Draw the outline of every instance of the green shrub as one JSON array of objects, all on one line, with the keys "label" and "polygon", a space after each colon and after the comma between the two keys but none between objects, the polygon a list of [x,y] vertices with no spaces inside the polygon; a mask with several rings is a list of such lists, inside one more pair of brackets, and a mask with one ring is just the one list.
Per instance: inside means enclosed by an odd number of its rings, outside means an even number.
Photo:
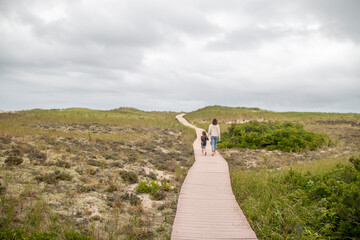
[{"label": "green shrub", "polygon": [[359,169],[355,166],[360,162],[360,158],[351,158],[350,161],[354,165],[337,165],[330,170],[323,172],[310,172],[302,173],[293,169],[276,172],[256,172],[248,173],[244,172],[238,173],[232,172],[232,184],[234,193],[241,207],[251,224],[260,239],[274,239],[276,238],[287,239],[357,239],[360,235],[360,174]]},{"label": "green shrub", "polygon": [[287,123],[275,122],[265,122],[252,121],[242,124],[234,124],[229,127],[228,131],[223,134],[222,140],[218,145],[219,148],[231,148],[235,147],[242,148],[258,149],[265,148],[268,150],[273,150],[278,149],[287,152],[298,152],[306,150],[314,150],[322,146],[327,144],[328,136],[321,134],[316,134],[305,130],[303,125],[286,122]]},{"label": "green shrub", "polygon": [[160,181],[161,185],[161,190],[167,191],[174,190],[176,189],[172,189],[170,184],[169,184],[165,181],[161,180],[163,181]]},{"label": "green shrub", "polygon": [[58,239],[55,233],[43,232],[38,232],[36,233],[35,233],[31,235],[26,239],[30,240],[54,240]]},{"label": "green shrub", "polygon": [[18,229],[0,229],[0,240],[10,240],[25,239],[26,233],[24,230]]},{"label": "green shrub", "polygon": [[140,193],[147,193],[151,194],[152,198],[155,200],[163,200],[166,196],[166,191],[175,191],[177,190],[170,187],[172,186],[165,181],[158,182],[160,181],[150,180],[152,181],[144,182],[146,181],[141,181],[136,188],[136,191]]},{"label": "green shrub", "polygon": [[138,177],[134,172],[128,171],[122,170],[124,171],[120,171],[120,173],[119,173],[122,178],[125,182],[131,183],[131,184],[139,182],[138,181]]},{"label": "green shrub", "polygon": [[360,158],[357,158],[351,157],[349,160],[354,166],[357,171],[360,171]]},{"label": "green shrub", "polygon": [[136,191],[140,193],[153,193],[160,189],[160,187],[156,182],[152,180],[153,181],[147,182],[143,181],[139,182],[138,186],[136,187]]}]

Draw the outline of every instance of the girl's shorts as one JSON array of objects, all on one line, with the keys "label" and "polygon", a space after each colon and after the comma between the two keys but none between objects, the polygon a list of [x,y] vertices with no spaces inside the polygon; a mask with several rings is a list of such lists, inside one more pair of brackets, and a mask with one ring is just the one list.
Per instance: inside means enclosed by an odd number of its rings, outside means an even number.
[{"label": "girl's shorts", "polygon": [[205,146],[203,145],[201,145],[201,148],[204,149],[206,148],[206,144]]}]

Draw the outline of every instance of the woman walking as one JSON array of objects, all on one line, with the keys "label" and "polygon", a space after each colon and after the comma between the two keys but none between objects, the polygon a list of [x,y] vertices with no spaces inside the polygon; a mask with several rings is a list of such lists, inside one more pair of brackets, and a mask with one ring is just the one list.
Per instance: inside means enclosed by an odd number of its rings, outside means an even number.
[{"label": "woman walking", "polygon": [[214,118],[212,122],[212,124],[210,124],[208,132],[211,143],[212,149],[212,154],[210,155],[214,156],[216,152],[216,150],[217,142],[220,141],[220,128],[218,124],[217,119]]}]

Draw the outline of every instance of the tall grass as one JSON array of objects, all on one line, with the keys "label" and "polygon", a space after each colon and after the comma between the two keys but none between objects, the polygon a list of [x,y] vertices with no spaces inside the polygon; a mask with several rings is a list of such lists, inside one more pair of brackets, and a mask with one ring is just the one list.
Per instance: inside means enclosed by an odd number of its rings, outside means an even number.
[{"label": "tall grass", "polygon": [[[354,233],[346,229],[346,224],[354,224],[343,215],[343,212],[354,211],[355,217],[358,210],[352,202],[345,206],[344,203],[360,193],[359,189],[355,192],[349,192],[346,194],[352,187],[353,182],[348,182],[347,178],[354,174],[354,176],[359,176],[350,164],[340,159],[326,159],[318,161],[310,162],[304,165],[296,165],[277,171],[273,171],[264,169],[248,171],[231,169],[231,178],[234,195],[243,211],[260,240],[263,239],[352,239]],[[340,177],[335,184],[332,180],[334,176]],[[344,164],[349,167],[340,167],[339,163]],[[355,183],[359,184],[360,180],[355,178]],[[340,226],[345,224],[345,227]],[[341,193],[334,193],[337,191]]]}]

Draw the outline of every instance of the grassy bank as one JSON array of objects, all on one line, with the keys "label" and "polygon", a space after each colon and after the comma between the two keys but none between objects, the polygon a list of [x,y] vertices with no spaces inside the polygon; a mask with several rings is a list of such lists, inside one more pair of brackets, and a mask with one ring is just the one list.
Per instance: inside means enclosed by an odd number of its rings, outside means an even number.
[{"label": "grassy bank", "polygon": [[[1,199],[0,210],[0,239],[169,239],[176,209],[178,191],[187,172],[193,161],[192,143],[195,135],[193,130],[185,127],[175,120],[176,112],[146,112],[129,108],[123,108],[107,111],[74,108],[61,110],[34,110],[0,114],[0,195]],[[137,186],[149,182],[160,185],[150,193],[137,191]]]},{"label": "grassy bank", "polygon": [[[274,112],[253,108],[211,106],[189,113],[185,117],[188,121],[206,130],[214,117],[218,119],[222,133],[229,131],[230,144],[227,145],[228,149],[219,149],[224,158],[229,162],[233,191],[239,204],[259,239],[359,239],[359,210],[358,206],[359,192],[359,173],[348,159],[354,156],[360,156],[360,114],[281,112]],[[270,136],[250,134],[248,127],[262,128],[262,123],[267,124],[268,121],[282,123],[289,122],[295,126],[299,124],[305,126],[299,131],[289,131],[294,135],[298,134],[304,130],[311,134],[322,136],[326,135],[332,142],[321,146],[304,148],[300,151],[281,151],[281,147],[277,149],[267,148],[263,142],[266,138],[275,139]],[[292,147],[296,147],[302,141],[290,141]],[[242,126],[238,125],[238,129],[231,129],[232,124],[246,124]],[[291,140],[296,140],[300,136],[294,136]],[[247,123],[254,120],[258,122]]]},{"label": "grassy bank", "polygon": [[290,168],[285,168],[279,171],[271,171],[264,169],[256,171],[232,170],[231,174],[233,191],[241,207],[256,233],[259,239],[357,239],[360,235],[360,208],[358,203],[360,195],[360,172],[359,159],[354,159],[358,162],[354,166],[348,162],[344,165],[342,160],[323,160],[303,165],[295,165]]}]

